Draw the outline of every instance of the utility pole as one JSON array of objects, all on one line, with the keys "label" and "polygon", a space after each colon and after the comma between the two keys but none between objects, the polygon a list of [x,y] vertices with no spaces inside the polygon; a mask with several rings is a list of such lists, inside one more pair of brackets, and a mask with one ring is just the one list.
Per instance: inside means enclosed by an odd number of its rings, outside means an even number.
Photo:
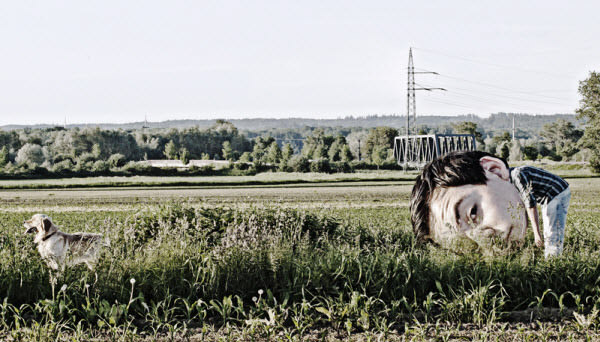
[{"label": "utility pole", "polygon": [[[429,91],[438,90],[447,91],[443,88],[428,88],[422,87],[416,88],[414,76],[416,74],[430,74],[439,75],[435,72],[427,71],[415,72],[413,61],[412,48],[409,49],[408,71],[407,94],[407,109],[406,134],[405,155],[404,153],[405,161],[404,169],[406,172],[408,165],[409,144],[411,132],[411,125],[414,131],[413,134],[417,135],[416,116],[416,90],[425,90]],[[412,116],[412,125],[411,122],[411,114]]]},{"label": "utility pole", "polygon": [[361,142],[359,138],[358,140],[358,161],[362,160],[361,159],[361,155],[360,144]]},{"label": "utility pole", "polygon": [[514,143],[515,139],[515,114],[513,114],[512,119],[512,140]]}]

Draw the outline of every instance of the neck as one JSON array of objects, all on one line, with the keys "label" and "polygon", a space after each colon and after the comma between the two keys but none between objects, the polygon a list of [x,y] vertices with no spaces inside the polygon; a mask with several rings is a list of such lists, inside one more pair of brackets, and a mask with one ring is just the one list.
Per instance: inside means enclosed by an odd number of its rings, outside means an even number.
[{"label": "neck", "polygon": [[46,235],[43,239],[42,237],[42,241],[45,241],[51,237],[57,232],[55,231],[51,233],[52,234]]}]

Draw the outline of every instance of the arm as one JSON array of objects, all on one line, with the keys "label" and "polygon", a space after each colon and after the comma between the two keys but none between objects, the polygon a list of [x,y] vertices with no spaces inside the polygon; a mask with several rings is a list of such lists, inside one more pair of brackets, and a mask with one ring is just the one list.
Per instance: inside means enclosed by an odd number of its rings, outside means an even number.
[{"label": "arm", "polygon": [[535,241],[536,246],[541,247],[543,246],[543,241],[540,233],[537,206],[533,206],[526,209],[527,210],[527,214],[533,230]]},{"label": "arm", "polygon": [[526,175],[529,171],[529,167],[516,168],[519,172],[514,177],[514,184],[520,195],[526,208],[527,214],[533,230],[536,246],[541,247],[543,246],[543,241],[540,234],[538,212],[535,198],[532,194],[532,184]]}]

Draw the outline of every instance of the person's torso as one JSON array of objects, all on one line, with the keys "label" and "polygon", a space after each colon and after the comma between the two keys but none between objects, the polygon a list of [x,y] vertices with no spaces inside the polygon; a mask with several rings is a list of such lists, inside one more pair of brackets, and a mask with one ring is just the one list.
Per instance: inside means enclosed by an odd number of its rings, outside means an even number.
[{"label": "person's torso", "polygon": [[552,173],[542,169],[530,166],[521,166],[521,167],[510,168],[510,177],[512,182],[522,194],[527,193],[531,194],[537,203],[542,204],[546,204],[563,191],[569,187],[569,184],[562,178]]}]

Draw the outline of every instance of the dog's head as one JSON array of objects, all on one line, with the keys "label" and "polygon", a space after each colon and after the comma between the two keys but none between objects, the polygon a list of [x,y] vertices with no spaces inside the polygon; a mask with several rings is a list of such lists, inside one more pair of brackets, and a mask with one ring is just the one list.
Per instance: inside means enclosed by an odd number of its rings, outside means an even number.
[{"label": "dog's head", "polygon": [[37,233],[38,235],[45,236],[57,230],[52,221],[50,217],[44,214],[34,214],[31,219],[24,221],[24,226],[26,229],[25,233],[28,234],[33,233]]}]

